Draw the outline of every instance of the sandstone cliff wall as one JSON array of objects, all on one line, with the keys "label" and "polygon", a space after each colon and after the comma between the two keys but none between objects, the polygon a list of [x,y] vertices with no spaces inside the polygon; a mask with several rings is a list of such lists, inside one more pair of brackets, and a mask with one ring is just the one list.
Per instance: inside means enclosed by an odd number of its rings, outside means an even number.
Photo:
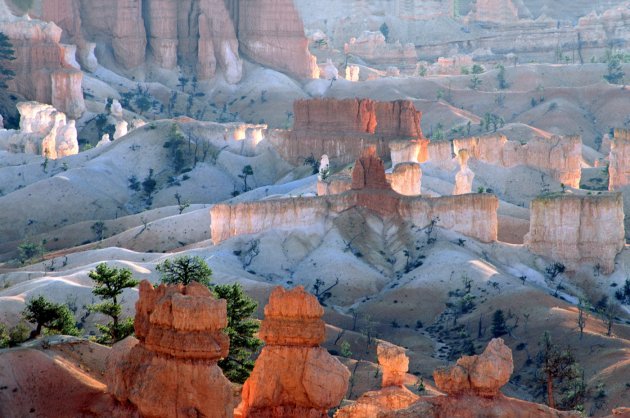
[{"label": "sandstone cliff wall", "polygon": [[558,181],[570,187],[579,188],[581,176],[581,154],[582,142],[580,136],[554,136],[548,139],[544,138],[535,138],[523,144],[517,141],[509,141],[504,135],[492,135],[481,137],[474,137],[454,140],[451,151],[451,145],[447,140],[428,144],[429,161],[447,167],[453,166],[453,150],[456,156],[463,149],[468,150],[470,157],[486,163],[507,168],[523,165],[531,167],[549,174]]},{"label": "sandstone cliff wall", "polygon": [[433,219],[437,220],[437,226],[458,232],[484,242],[491,242],[497,240],[498,223],[497,219],[498,199],[492,194],[475,194],[434,198],[408,197],[384,195],[361,191],[351,191],[342,195],[305,198],[282,199],[269,201],[239,203],[234,205],[220,204],[214,206],[210,211],[211,225],[211,236],[215,245],[230,238],[241,235],[254,234],[275,229],[288,229],[323,224],[341,212],[355,206],[366,206],[370,208],[377,206],[387,206],[387,213],[391,216],[399,216],[419,227],[424,227],[430,224]]},{"label": "sandstone cliff wall", "polygon": [[615,257],[625,246],[623,201],[620,192],[600,195],[588,195],[556,194],[535,199],[531,204],[530,229],[524,240],[527,246],[532,252],[565,264],[568,270],[575,270],[581,264],[586,263],[599,266],[606,275],[615,270]]},{"label": "sandstone cliff wall", "polygon": [[304,27],[300,16],[292,0],[240,0],[239,5],[238,31],[242,52],[253,60],[269,67],[277,69],[299,79],[319,77],[319,70],[317,66],[316,59],[308,50],[308,41],[304,33]]},{"label": "sandstone cliff wall", "polygon": [[81,86],[82,80],[82,73],[74,68],[71,63],[65,61],[63,46],[60,44],[62,31],[57,25],[40,21],[14,17],[6,10],[0,10],[0,31],[9,37],[15,51],[16,60],[12,61],[7,65],[16,73],[16,77],[8,82],[9,90],[14,91],[32,100],[45,103],[53,103],[60,110],[72,118],[79,118],[85,110],[85,105]]},{"label": "sandstone cliff wall", "polygon": [[390,102],[380,102],[369,99],[309,99],[294,102],[294,128],[287,134],[279,132],[269,138],[283,158],[294,164],[298,164],[311,155],[317,158],[326,153],[334,163],[341,165],[351,163],[366,146],[376,146],[378,155],[387,160],[390,156],[389,142],[397,142],[397,147],[401,148],[400,140],[418,141],[419,148],[416,159],[423,159],[426,154],[427,141],[422,138],[422,132],[420,127],[421,113],[417,111],[411,101],[401,100]]},{"label": "sandstone cliff wall", "polygon": [[89,55],[90,42],[99,42],[104,46],[111,45],[115,60],[123,69],[130,70],[145,64],[147,44],[156,64],[162,68],[173,69],[180,65],[195,69],[198,79],[209,79],[215,77],[215,70],[219,67],[228,83],[238,83],[242,76],[242,64],[238,48],[256,62],[298,78],[317,78],[319,73],[315,58],[308,52],[308,42],[301,19],[291,0],[235,0],[227,2],[223,0],[115,0],[107,2],[96,0],[37,0],[31,15],[44,20],[55,22],[64,29],[66,38],[79,46],[79,55]]}]

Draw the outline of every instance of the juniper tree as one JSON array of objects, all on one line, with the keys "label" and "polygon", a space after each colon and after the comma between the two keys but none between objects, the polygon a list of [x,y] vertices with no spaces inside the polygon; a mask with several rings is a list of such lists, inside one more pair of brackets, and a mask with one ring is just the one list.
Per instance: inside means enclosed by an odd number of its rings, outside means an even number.
[{"label": "juniper tree", "polygon": [[77,336],[80,332],[76,327],[76,321],[68,307],[66,305],[54,303],[48,300],[43,296],[39,296],[28,301],[25,308],[22,313],[23,320],[36,324],[36,328],[31,333],[29,338],[32,339],[40,335],[44,328],[54,333]]}]

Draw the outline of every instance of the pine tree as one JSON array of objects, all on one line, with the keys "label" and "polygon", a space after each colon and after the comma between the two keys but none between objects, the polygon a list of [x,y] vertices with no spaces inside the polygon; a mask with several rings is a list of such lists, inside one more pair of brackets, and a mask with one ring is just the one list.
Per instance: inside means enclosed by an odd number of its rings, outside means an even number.
[{"label": "pine tree", "polygon": [[620,60],[617,56],[614,56],[609,59],[607,69],[607,74],[603,77],[608,83],[613,84],[622,84],[625,74],[622,68]]},{"label": "pine tree", "polygon": [[15,76],[15,72],[8,68],[7,67],[7,61],[12,61],[16,59],[14,54],[15,52],[11,43],[9,39],[5,34],[0,32],[0,88],[5,89],[7,88],[7,81],[11,80]]},{"label": "pine tree", "polygon": [[121,321],[122,305],[118,302],[118,298],[126,288],[132,288],[138,285],[139,281],[132,277],[132,272],[128,269],[109,268],[106,263],[100,263],[95,269],[89,273],[89,277],[96,282],[96,286],[92,289],[93,294],[100,297],[106,301],[90,306],[90,310],[101,313],[112,318],[112,321],[105,325],[98,325],[99,330],[103,333],[103,337],[99,338],[99,342],[112,344],[125,338],[133,333],[133,318],[127,318]]},{"label": "pine tree", "polygon": [[495,338],[499,337],[508,333],[507,326],[505,321],[505,317],[503,311],[499,309],[494,312],[493,317],[491,329],[492,334]]},{"label": "pine tree", "polygon": [[541,378],[546,387],[547,401],[549,407],[556,408],[556,403],[554,397],[554,389],[566,382],[570,385],[576,379],[580,378],[580,369],[575,360],[573,353],[569,348],[563,349],[552,343],[551,337],[549,332],[545,331],[539,344],[541,348],[537,356],[537,361]]},{"label": "pine tree", "polygon": [[36,324],[36,329],[31,332],[30,339],[35,338],[41,334],[43,328],[55,333],[78,336],[79,332],[76,326],[76,322],[72,314],[66,305],[54,303],[48,300],[43,295],[28,301],[22,315],[26,321]]},{"label": "pine tree", "polygon": [[230,339],[230,349],[227,357],[218,363],[229,380],[238,383],[244,383],[249,376],[254,366],[252,356],[262,345],[262,341],[254,336],[259,328],[259,323],[251,318],[257,307],[257,303],[243,292],[242,286],[237,283],[224,285],[216,285],[213,290],[217,297],[226,299],[227,305],[228,326],[226,331]]},{"label": "pine tree", "polygon": [[212,271],[208,266],[203,259],[197,256],[192,257],[188,256],[182,256],[172,259],[168,259],[157,265],[156,270],[162,273],[162,283],[171,284],[176,284],[180,283],[188,286],[191,282],[195,281],[206,286],[210,286]]}]

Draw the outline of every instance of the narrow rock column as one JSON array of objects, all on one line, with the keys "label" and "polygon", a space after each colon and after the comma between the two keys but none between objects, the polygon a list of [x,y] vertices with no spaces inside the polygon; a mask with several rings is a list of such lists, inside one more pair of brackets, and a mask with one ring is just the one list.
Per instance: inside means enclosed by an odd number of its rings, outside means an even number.
[{"label": "narrow rock column", "polygon": [[467,149],[463,149],[459,151],[457,158],[460,168],[459,172],[456,174],[454,192],[453,190],[453,195],[458,195],[471,193],[472,189],[472,186],[475,175],[468,167],[469,153]]}]

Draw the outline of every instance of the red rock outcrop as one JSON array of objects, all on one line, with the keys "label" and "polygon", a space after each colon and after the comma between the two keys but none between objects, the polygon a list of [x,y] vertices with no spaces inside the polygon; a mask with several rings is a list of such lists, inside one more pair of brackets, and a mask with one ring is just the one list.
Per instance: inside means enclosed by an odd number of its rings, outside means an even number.
[{"label": "red rock outcrop", "polygon": [[[373,416],[380,418],[409,418],[413,417],[438,418],[444,417],[455,418],[519,418],[541,417],[550,418],[567,417],[576,418],[581,416],[577,413],[559,411],[537,404],[506,397],[500,391],[501,387],[507,383],[513,370],[512,351],[504,344],[502,339],[493,339],[483,353],[477,356],[464,356],[453,366],[443,369],[439,369],[434,372],[434,379],[438,387],[449,396],[422,397],[408,408],[389,412],[385,411]],[[351,415],[347,418],[356,418],[360,416]]]},{"label": "red rock outcrop", "polygon": [[507,384],[513,371],[512,351],[504,343],[502,339],[493,339],[481,355],[461,357],[454,366],[434,371],[434,379],[438,388],[449,395],[472,394],[479,396],[490,397],[498,395],[500,388]]},{"label": "red rock outcrop", "polygon": [[238,29],[241,51],[251,59],[263,65],[279,70],[299,79],[310,78],[319,78],[319,71],[315,57],[310,54],[302,20],[292,0],[240,0],[238,7]]},{"label": "red rock outcrop", "polygon": [[147,417],[167,417],[180,418],[193,416],[222,417],[232,417],[232,390],[230,382],[224,377],[216,362],[227,355],[229,347],[229,338],[221,330],[227,326],[226,300],[214,300],[208,288],[195,282],[189,285],[161,285],[156,289],[146,280],[141,282],[134,326],[136,338],[130,337],[114,345],[108,359],[108,370],[106,377],[108,389],[119,401],[132,403],[141,415]]},{"label": "red rock outcrop", "polygon": [[281,287],[276,287],[271,294],[259,334],[266,344],[257,360],[253,371],[243,386],[241,403],[235,411],[235,417],[247,418],[325,418],[329,409],[339,405],[347,390],[350,373],[347,368],[323,348],[318,346],[325,340],[325,325],[322,318],[324,311],[315,297],[300,287],[288,291]]},{"label": "red rock outcrop", "polygon": [[415,110],[413,102],[405,100],[389,102],[379,102],[368,99],[312,99],[294,101],[294,127],[288,135],[269,136],[269,138],[283,158],[295,164],[312,154],[316,158],[324,154],[328,155],[330,159],[339,164],[347,164],[368,145],[376,146],[378,155],[388,160],[390,153],[389,142],[397,141],[396,147],[401,147],[402,140],[418,141],[419,148],[417,158],[423,159],[428,141],[422,137],[420,125],[421,113]]},{"label": "red rock outcrop", "polygon": [[380,342],[377,348],[377,353],[379,365],[383,375],[382,380],[382,390],[367,392],[357,399],[355,403],[349,406],[342,408],[335,414],[335,418],[369,418],[378,416],[379,413],[403,409],[408,407],[419,399],[419,397],[404,387],[405,377],[408,370],[409,360],[402,348],[386,342]]},{"label": "red rock outcrop", "polygon": [[7,64],[16,74],[15,78],[8,82],[9,90],[17,92],[28,98],[39,102],[52,104],[71,118],[79,118],[85,110],[85,105],[81,85],[83,74],[64,61],[64,49],[60,43],[62,31],[57,25],[40,21],[14,17],[6,10],[0,10],[0,31],[8,36],[15,50],[15,60]]},{"label": "red rock outcrop", "polygon": [[615,129],[609,157],[609,190],[613,191],[618,190],[626,186],[630,185],[630,131],[622,129]]},{"label": "red rock outcrop", "polygon": [[566,193],[558,193],[534,199],[531,204],[530,229],[525,238],[526,246],[535,253],[565,264],[568,270],[573,271],[581,264],[586,263],[599,266],[606,275],[615,270],[615,257],[625,246],[623,201],[621,193],[608,193],[600,195],[577,195]]},{"label": "red rock outcrop", "polygon": [[214,78],[217,66],[221,69],[227,81],[232,84],[239,82],[242,75],[242,64],[238,52],[239,46],[233,22],[223,0],[202,0],[198,2],[187,1],[177,2],[170,0],[146,0],[147,33],[150,47],[157,64],[163,68],[173,69],[179,64],[187,64],[196,69],[197,78],[202,80]]},{"label": "red rock outcrop", "polygon": [[115,0],[107,2],[102,2],[87,0],[81,0],[81,13],[82,31],[88,40],[96,40],[103,37],[111,44],[116,62],[126,69],[134,69],[144,64],[147,41],[144,20],[142,14],[142,0]]},{"label": "red rock outcrop", "polygon": [[389,189],[391,188],[386,179],[383,161],[376,155],[376,147],[371,146],[364,149],[360,157],[356,162],[352,174],[352,189],[356,190],[365,189]]}]

